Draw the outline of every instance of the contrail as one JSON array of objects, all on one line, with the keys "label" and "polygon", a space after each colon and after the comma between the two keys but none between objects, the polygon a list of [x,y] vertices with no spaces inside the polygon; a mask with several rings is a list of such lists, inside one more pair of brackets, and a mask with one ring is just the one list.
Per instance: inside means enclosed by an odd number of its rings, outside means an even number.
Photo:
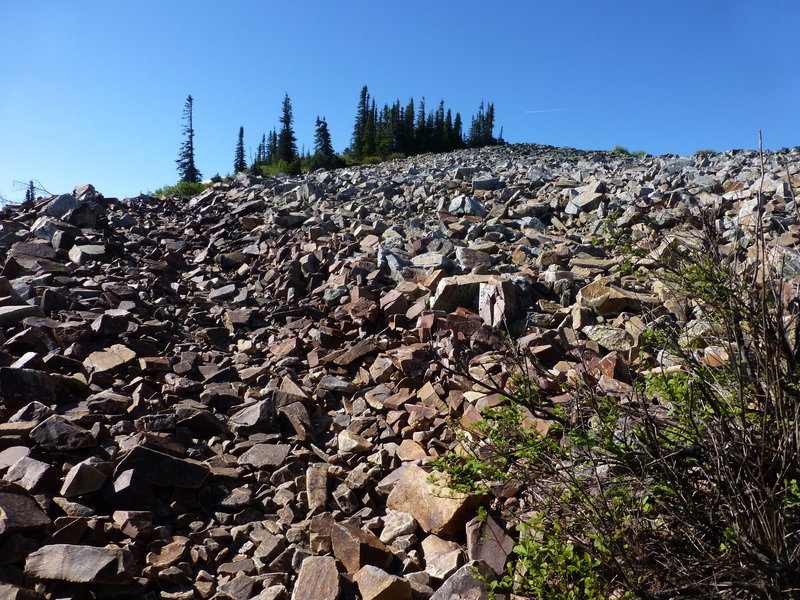
[{"label": "contrail", "polygon": [[571,110],[567,108],[554,108],[552,109],[527,110],[523,111],[528,114],[540,113],[561,112]]}]

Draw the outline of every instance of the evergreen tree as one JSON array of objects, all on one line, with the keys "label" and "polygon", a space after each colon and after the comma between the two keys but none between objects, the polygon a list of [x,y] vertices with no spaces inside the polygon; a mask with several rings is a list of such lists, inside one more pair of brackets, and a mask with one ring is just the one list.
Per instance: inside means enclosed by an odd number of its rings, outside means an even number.
[{"label": "evergreen tree", "polygon": [[377,111],[374,99],[373,99],[366,115],[365,123],[359,157],[372,156],[376,154],[377,125]]},{"label": "evergreen tree", "polygon": [[315,167],[330,168],[333,166],[335,157],[334,151],[332,146],[331,137],[325,117],[321,119],[317,116],[316,123],[314,145],[314,163]]},{"label": "evergreen tree", "polygon": [[278,143],[278,136],[275,129],[273,128],[269,135],[267,143],[266,150],[265,163],[270,165],[275,163],[277,161]]},{"label": "evergreen tree", "polygon": [[412,155],[415,151],[414,127],[415,109],[413,98],[410,98],[404,112],[403,118],[402,131],[403,132],[401,149],[400,151],[407,155]]},{"label": "evergreen tree", "polygon": [[472,120],[469,136],[469,145],[472,147],[479,147],[491,145],[498,142],[493,136],[494,118],[494,107],[493,103],[489,103],[487,107],[481,102],[478,113]]},{"label": "evergreen tree", "polygon": [[240,126],[236,148],[233,169],[234,173],[238,173],[244,171],[246,168],[244,145],[244,133],[243,126]]},{"label": "evergreen tree", "polygon": [[179,157],[176,161],[181,179],[181,181],[193,183],[200,182],[203,177],[195,165],[194,146],[193,111],[193,99],[190,94],[186,100],[183,111],[184,123],[183,130],[185,139],[181,147]]},{"label": "evergreen tree", "polygon": [[457,147],[455,141],[453,131],[453,122],[451,110],[448,107],[446,114],[444,122],[443,131],[443,135],[445,148],[449,151],[454,149]]},{"label": "evergreen tree", "polygon": [[360,93],[351,142],[350,152],[356,159],[360,159],[363,155],[364,148],[367,143],[367,133],[368,123],[370,119],[370,96],[368,91],[368,87],[364,85]]},{"label": "evergreen tree", "polygon": [[267,152],[266,137],[263,133],[261,140],[257,148],[256,155],[253,165],[255,167],[259,166],[263,164],[267,161]]},{"label": "evergreen tree", "polygon": [[458,149],[464,147],[463,130],[462,132],[463,127],[462,120],[460,113],[456,112],[453,124],[453,148]]},{"label": "evergreen tree", "polygon": [[297,158],[297,151],[296,138],[293,129],[293,117],[291,103],[287,93],[283,101],[282,114],[280,119],[281,127],[277,140],[276,159],[289,164]]},{"label": "evergreen tree", "polygon": [[36,198],[35,194],[35,190],[34,181],[30,180],[26,191],[25,198],[25,203],[34,203]]},{"label": "evergreen tree", "polygon": [[436,152],[440,152],[448,150],[448,141],[445,132],[445,114],[444,101],[441,100],[432,119],[432,140],[431,149]]},{"label": "evergreen tree", "polygon": [[417,116],[414,134],[413,154],[428,152],[428,136],[425,106],[425,98],[421,97],[419,104],[419,107],[417,111]]}]

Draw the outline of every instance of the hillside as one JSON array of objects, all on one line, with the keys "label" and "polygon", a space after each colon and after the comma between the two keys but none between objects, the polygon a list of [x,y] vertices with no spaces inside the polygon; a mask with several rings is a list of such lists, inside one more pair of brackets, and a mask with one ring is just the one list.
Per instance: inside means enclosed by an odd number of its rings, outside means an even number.
[{"label": "hillside", "polygon": [[[792,191],[800,189],[800,150],[764,154],[748,150],[690,157],[641,157],[531,145],[514,145],[429,155],[294,177],[260,178],[241,174],[192,198],[106,198],[91,186],[0,212],[0,297],[0,577],[2,598],[328,599],[483,598],[485,585],[473,577],[473,566],[491,578],[503,571],[517,533],[507,511],[525,514],[536,507],[512,485],[489,496],[443,492],[427,481],[431,462],[460,443],[451,424],[480,422],[482,408],[502,405],[502,397],[480,383],[509,383],[509,367],[496,357],[515,345],[552,376],[537,383],[546,399],[562,403],[576,376],[599,393],[623,400],[632,395],[636,368],[644,368],[643,334],[653,320],[666,318],[695,333],[703,328],[691,298],[676,300],[623,243],[608,244],[609,222],[645,251],[659,254],[702,231],[705,215],[713,211],[723,255],[752,241],[760,216],[769,257],[782,257],[788,279],[800,276],[800,222]],[[692,338],[698,357],[710,360],[723,354],[703,331]],[[681,366],[662,357],[649,357],[650,365]],[[545,432],[551,423],[540,417],[534,424]],[[476,520],[481,504],[491,516]]]}]

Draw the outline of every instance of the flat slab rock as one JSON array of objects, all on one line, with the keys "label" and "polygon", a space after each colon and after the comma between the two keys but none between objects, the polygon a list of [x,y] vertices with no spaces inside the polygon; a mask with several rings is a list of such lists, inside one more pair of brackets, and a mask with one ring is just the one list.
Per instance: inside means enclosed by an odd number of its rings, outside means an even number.
[{"label": "flat slab rock", "polygon": [[129,551],[115,548],[103,548],[65,544],[46,545],[29,555],[25,564],[25,575],[34,579],[42,579],[57,580],[75,583],[110,584],[126,584],[132,579],[133,557]]},{"label": "flat slab rock", "polygon": [[127,470],[132,470],[144,480],[153,485],[158,485],[182,488],[196,489],[202,485],[210,470],[206,464],[190,459],[184,459],[176,457],[141,446],[137,446],[130,451],[117,466],[117,474]]},{"label": "flat slab rock", "polygon": [[291,600],[336,600],[340,597],[341,591],[339,583],[339,574],[336,567],[336,560],[330,556],[312,556],[303,561],[294,589]]},{"label": "flat slab rock", "polygon": [[33,497],[25,490],[19,486],[0,481],[0,535],[15,533],[33,533],[46,531],[52,522]]}]

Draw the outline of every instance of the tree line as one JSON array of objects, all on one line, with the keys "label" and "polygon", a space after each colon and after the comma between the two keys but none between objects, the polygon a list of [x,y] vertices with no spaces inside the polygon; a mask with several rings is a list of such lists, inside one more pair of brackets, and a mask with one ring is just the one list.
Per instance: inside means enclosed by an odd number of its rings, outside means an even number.
[{"label": "tree line", "polygon": [[[302,170],[329,169],[351,164],[372,163],[391,157],[410,156],[428,152],[444,152],[469,147],[479,147],[503,143],[502,135],[494,137],[495,104],[481,102],[477,114],[471,117],[470,125],[465,135],[461,114],[446,107],[443,99],[431,110],[427,109],[424,97],[416,102],[412,97],[404,107],[398,100],[380,107],[365,85],[360,91],[350,144],[340,155],[334,151],[328,124],[324,116],[316,118],[313,150],[298,152],[296,136],[293,127],[293,113],[290,97],[286,94],[283,100],[279,127],[263,134],[249,165],[245,155],[244,128],[240,126],[234,154],[233,173],[248,171],[257,174],[278,173],[299,174]],[[203,178],[195,163],[193,116],[193,99],[190,94],[186,100],[183,113],[183,141],[176,161],[181,182],[198,183]]]}]

